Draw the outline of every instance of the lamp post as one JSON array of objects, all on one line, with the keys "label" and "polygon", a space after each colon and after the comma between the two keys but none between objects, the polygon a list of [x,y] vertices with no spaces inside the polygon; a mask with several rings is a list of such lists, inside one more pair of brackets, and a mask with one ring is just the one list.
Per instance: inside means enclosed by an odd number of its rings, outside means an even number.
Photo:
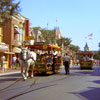
[{"label": "lamp post", "polygon": [[98,45],[99,49],[99,55],[100,53],[100,41]]},{"label": "lamp post", "polygon": [[100,43],[99,41],[98,48],[99,46],[99,52],[100,50]]}]

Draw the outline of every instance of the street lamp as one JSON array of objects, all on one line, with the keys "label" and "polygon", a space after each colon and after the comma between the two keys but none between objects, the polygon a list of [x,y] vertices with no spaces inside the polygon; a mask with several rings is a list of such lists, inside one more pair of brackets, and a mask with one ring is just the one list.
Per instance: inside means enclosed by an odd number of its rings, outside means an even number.
[{"label": "street lamp", "polygon": [[100,50],[100,41],[98,45],[99,47],[99,52]]}]

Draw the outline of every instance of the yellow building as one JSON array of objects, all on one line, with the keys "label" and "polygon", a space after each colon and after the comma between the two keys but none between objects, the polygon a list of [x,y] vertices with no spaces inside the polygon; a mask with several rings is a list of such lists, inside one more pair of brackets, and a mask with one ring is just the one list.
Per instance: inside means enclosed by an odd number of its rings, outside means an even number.
[{"label": "yellow building", "polygon": [[[3,38],[2,27],[0,27],[0,71],[5,71],[5,69],[9,68],[8,67],[9,61],[9,45],[3,42]],[[2,59],[4,56],[4,61],[2,61]],[[1,70],[1,69],[2,69],[3,70]]]},{"label": "yellow building", "polygon": [[0,26],[0,42],[2,42],[2,28]]}]

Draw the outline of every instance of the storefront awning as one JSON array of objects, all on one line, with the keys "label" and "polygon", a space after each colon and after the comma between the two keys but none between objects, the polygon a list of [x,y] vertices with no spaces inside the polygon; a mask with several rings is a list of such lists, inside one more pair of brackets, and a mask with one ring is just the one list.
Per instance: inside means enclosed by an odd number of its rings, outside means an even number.
[{"label": "storefront awning", "polygon": [[16,54],[13,52],[3,52],[6,54]]},{"label": "storefront awning", "polygon": [[14,53],[21,53],[21,49],[17,47],[14,47],[13,50]]},{"label": "storefront awning", "polygon": [[17,28],[14,28],[14,33],[16,34],[20,34]]}]

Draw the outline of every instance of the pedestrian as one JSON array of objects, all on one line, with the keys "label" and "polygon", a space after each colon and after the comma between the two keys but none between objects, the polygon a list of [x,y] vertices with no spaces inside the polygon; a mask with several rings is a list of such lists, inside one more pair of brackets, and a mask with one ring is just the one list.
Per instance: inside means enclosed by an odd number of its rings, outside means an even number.
[{"label": "pedestrian", "polygon": [[63,58],[63,63],[65,67],[65,71],[67,75],[69,75],[69,71],[70,63],[70,56],[66,53],[64,57]]},{"label": "pedestrian", "polygon": [[17,59],[15,55],[12,57],[12,65],[15,69],[16,67],[16,59]]},{"label": "pedestrian", "polygon": [[4,64],[6,58],[4,57],[6,56],[2,56],[1,59],[1,66],[3,73],[5,69]]},{"label": "pedestrian", "polygon": [[79,59],[76,60],[76,65],[80,64],[79,63]]},{"label": "pedestrian", "polygon": [[55,75],[55,67],[57,55],[57,50],[56,52],[55,48],[53,48],[53,52],[52,55],[53,53],[53,57],[52,70]]}]

